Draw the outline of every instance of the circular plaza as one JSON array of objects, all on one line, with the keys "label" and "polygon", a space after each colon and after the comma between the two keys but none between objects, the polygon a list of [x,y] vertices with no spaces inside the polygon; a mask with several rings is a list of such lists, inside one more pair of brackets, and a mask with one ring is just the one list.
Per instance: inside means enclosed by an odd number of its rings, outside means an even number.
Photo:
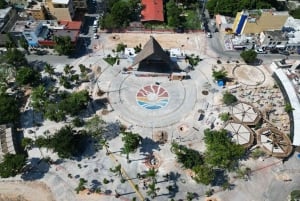
[{"label": "circular plaza", "polygon": [[144,127],[165,127],[176,123],[192,111],[197,99],[197,89],[191,80],[179,81],[171,81],[166,77],[139,77],[132,74],[129,75],[119,74],[115,79],[111,81],[108,92],[108,96],[112,107],[118,114],[119,118],[126,122]]}]

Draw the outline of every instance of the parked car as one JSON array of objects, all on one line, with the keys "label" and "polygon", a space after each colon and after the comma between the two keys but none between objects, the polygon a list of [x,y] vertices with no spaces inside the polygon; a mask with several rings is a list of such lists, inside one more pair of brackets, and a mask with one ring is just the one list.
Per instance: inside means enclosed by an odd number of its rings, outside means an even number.
[{"label": "parked car", "polygon": [[267,54],[267,52],[262,49],[257,49],[254,51],[258,54]]},{"label": "parked car", "polygon": [[279,50],[275,48],[271,49],[270,48],[270,53],[274,54],[278,54],[279,52]]},{"label": "parked car", "polygon": [[283,55],[288,56],[290,55],[289,51],[285,51],[287,50],[279,52],[279,53]]},{"label": "parked car", "polygon": [[97,33],[94,33],[94,39],[98,39],[99,37]]},{"label": "parked car", "polygon": [[207,32],[206,36],[208,37],[206,38],[212,38],[212,36],[211,32]]}]

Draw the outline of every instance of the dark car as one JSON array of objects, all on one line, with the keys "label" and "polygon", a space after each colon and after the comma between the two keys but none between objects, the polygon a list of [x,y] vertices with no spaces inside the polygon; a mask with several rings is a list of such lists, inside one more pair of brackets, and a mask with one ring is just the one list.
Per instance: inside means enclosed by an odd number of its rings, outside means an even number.
[{"label": "dark car", "polygon": [[184,33],[184,27],[182,26],[178,26],[175,30],[176,33]]},{"label": "dark car", "polygon": [[291,54],[287,51],[280,51],[282,52],[278,52],[281,54],[287,56],[289,56]]},{"label": "dark car", "polygon": [[279,50],[277,49],[270,49],[270,53],[273,54],[278,54],[279,52]]}]

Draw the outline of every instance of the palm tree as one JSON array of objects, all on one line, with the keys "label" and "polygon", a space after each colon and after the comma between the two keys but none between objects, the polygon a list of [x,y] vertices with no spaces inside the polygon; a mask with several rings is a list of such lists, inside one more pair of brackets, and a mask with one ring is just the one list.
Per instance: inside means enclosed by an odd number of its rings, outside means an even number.
[{"label": "palm tree", "polygon": [[116,166],[115,167],[114,169],[110,168],[110,171],[117,174],[120,178],[121,176],[121,180],[123,180],[123,177],[121,164],[120,164]]},{"label": "palm tree", "polygon": [[46,65],[45,63],[44,71],[48,74],[51,79],[52,79],[52,77],[55,73],[54,67],[51,65],[47,63]]},{"label": "palm tree", "polygon": [[25,138],[27,137],[23,138],[21,142],[21,146],[23,147],[25,151],[29,150],[33,144],[33,140],[30,138]]},{"label": "palm tree", "polygon": [[110,152],[108,148],[109,148],[109,144],[107,140],[104,138],[103,137],[100,141],[100,145],[105,148],[106,152],[106,155],[109,155]]},{"label": "palm tree", "polygon": [[121,152],[122,154],[126,154],[127,163],[128,163],[132,162],[129,160],[129,155],[131,151],[131,149],[127,146],[125,144],[123,148],[121,148]]},{"label": "palm tree", "polygon": [[59,84],[65,87],[66,88],[71,88],[71,85],[67,77],[65,76],[61,76],[59,82]]},{"label": "palm tree", "polygon": [[65,65],[64,69],[65,75],[69,75],[67,74],[71,73],[71,71],[73,68],[73,66],[71,66],[68,64],[66,65]]},{"label": "palm tree", "polygon": [[45,105],[45,103],[47,99],[47,92],[44,86],[40,85],[39,86],[33,89],[31,96],[31,100],[33,108],[38,111],[42,111]]},{"label": "palm tree", "polygon": [[192,201],[195,197],[195,194],[191,192],[187,192],[186,200],[188,201]]},{"label": "palm tree", "polygon": [[149,197],[150,195],[152,199],[156,197],[157,195],[157,193],[155,193],[161,189],[157,188],[156,189],[156,184],[157,183],[153,182],[152,183],[148,185],[148,187],[149,191],[148,189],[147,194]]},{"label": "palm tree", "polygon": [[86,71],[87,70],[85,65],[81,64],[79,64],[79,66],[81,73],[85,73]]},{"label": "palm tree", "polygon": [[146,177],[150,177],[152,180],[152,182],[156,183],[156,179],[155,178],[158,172],[158,171],[153,168],[150,168],[145,175]]}]

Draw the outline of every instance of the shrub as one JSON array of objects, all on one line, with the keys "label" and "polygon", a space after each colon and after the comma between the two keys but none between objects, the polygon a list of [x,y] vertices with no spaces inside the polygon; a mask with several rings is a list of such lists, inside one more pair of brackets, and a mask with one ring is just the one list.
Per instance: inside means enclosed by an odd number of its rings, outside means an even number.
[{"label": "shrub", "polygon": [[225,122],[229,120],[230,118],[230,117],[229,113],[221,113],[219,116],[221,120]]},{"label": "shrub", "polygon": [[260,157],[265,156],[265,152],[264,152],[260,149],[254,149],[256,150],[252,151],[251,156],[252,157],[255,159],[258,159]]},{"label": "shrub", "polygon": [[105,178],[104,177],[103,182],[104,184],[108,184],[109,182],[109,180],[108,180]]},{"label": "shrub", "polygon": [[232,104],[237,102],[237,98],[232,94],[228,92],[227,92],[223,95],[223,99],[224,105],[225,103],[228,107],[228,105],[232,105]]},{"label": "shrub", "polygon": [[84,121],[81,119],[77,117],[72,120],[72,124],[76,127],[82,127],[84,125]]}]

